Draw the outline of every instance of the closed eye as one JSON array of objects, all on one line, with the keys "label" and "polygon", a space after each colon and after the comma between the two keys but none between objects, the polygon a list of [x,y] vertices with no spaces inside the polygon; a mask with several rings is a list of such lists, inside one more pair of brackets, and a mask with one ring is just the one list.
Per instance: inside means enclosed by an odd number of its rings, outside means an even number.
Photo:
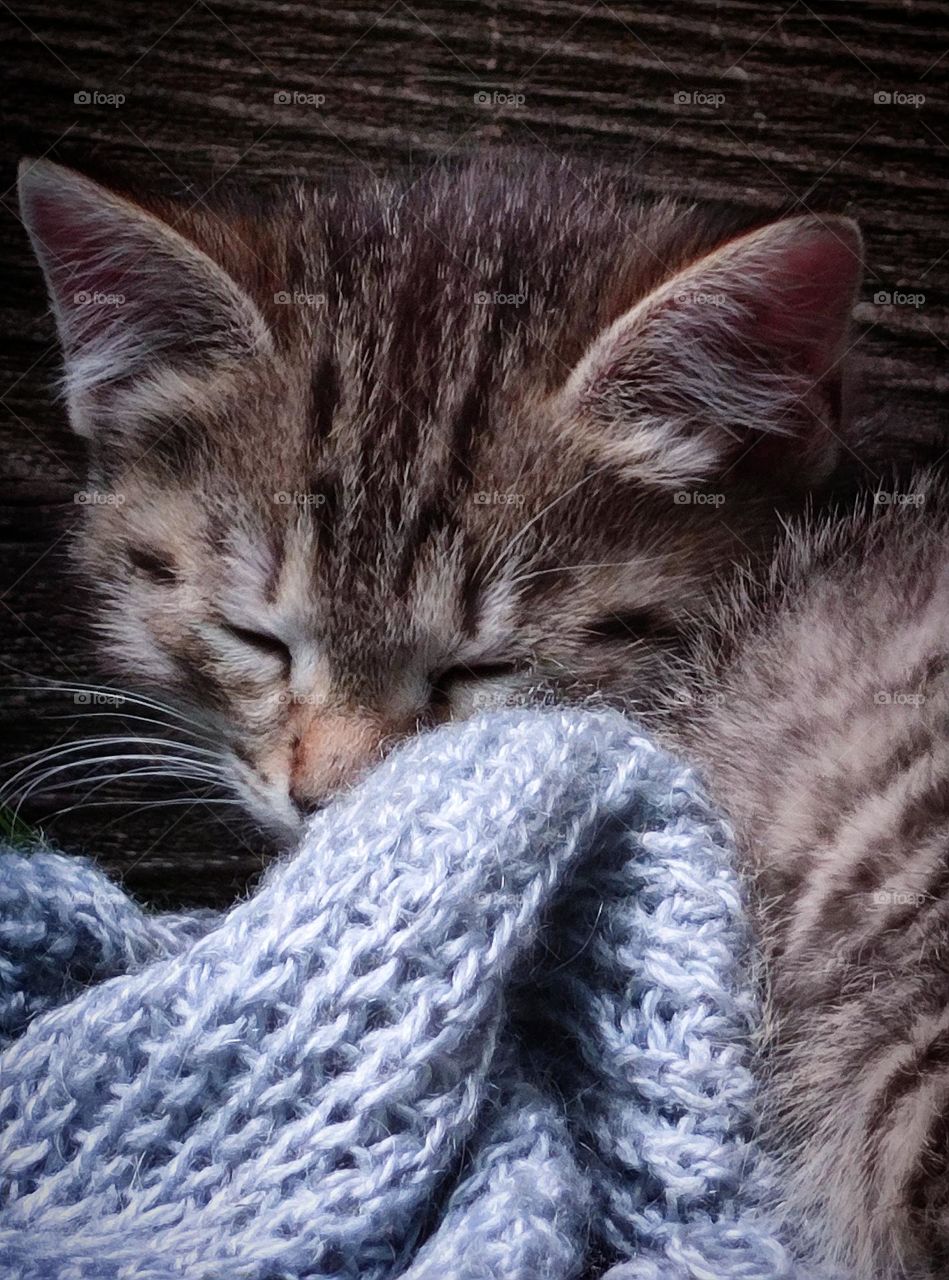
[{"label": "closed eye", "polygon": [[463,680],[477,680],[498,678],[515,674],[522,669],[519,664],[512,662],[496,662],[467,665],[463,664],[458,664],[443,671],[433,683],[439,684]]},{"label": "closed eye", "polygon": [[276,637],[268,634],[228,623],[223,623],[222,628],[229,636],[243,644],[254,648],[260,652],[265,653],[277,658],[285,665],[289,667],[292,660],[292,655],[287,645]]},{"label": "closed eye", "polygon": [[453,685],[464,682],[476,682],[502,678],[520,673],[523,669],[522,664],[509,661],[503,662],[472,664],[457,664],[444,670],[432,678],[432,697],[435,702],[447,700]]},{"label": "closed eye", "polygon": [[128,559],[132,567],[149,581],[163,585],[173,584],[176,580],[176,573],[172,562],[154,551],[143,547],[130,546],[127,550]]},{"label": "closed eye", "polygon": [[673,639],[676,635],[675,628],[655,609],[643,608],[611,613],[588,624],[585,629],[585,637],[595,642],[651,640],[659,642]]}]

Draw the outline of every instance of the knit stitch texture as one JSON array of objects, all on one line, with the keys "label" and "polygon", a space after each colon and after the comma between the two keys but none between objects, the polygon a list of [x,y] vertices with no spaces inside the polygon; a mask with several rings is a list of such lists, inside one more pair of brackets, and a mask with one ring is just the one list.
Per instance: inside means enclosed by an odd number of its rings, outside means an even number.
[{"label": "knit stitch texture", "polygon": [[0,1274],[14,1280],[574,1280],[773,1280],[804,1275],[764,1213],[770,1175],[750,1135],[756,1088],[747,1060],[759,1010],[749,972],[749,944],[729,835],[692,775],[617,713],[561,710],[497,713],[408,742],[354,791],[314,818],[296,855],[273,866],[254,895],[226,912],[149,916],[88,861],[44,851],[0,856],[0,1232]]}]

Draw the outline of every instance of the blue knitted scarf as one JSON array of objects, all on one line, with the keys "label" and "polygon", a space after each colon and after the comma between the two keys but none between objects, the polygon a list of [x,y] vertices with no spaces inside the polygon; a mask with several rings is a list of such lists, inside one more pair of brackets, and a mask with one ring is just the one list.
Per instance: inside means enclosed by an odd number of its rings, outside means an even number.
[{"label": "blue knitted scarf", "polygon": [[147,915],[88,861],[43,851],[0,856],[0,1274],[13,1280],[484,1280],[769,1280],[802,1275],[763,1210],[770,1177],[751,1136],[755,1091],[747,1059],[758,1012],[730,837],[691,774],[615,713],[560,711],[497,713],[414,740],[313,821],[296,855],[273,866],[255,894],[226,912]]}]

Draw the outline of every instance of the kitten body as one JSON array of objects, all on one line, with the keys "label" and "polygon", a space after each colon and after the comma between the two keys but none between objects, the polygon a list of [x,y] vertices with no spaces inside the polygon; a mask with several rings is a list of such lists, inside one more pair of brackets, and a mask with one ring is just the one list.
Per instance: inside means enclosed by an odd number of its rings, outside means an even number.
[{"label": "kitten body", "polygon": [[942,654],[948,587],[941,494],[837,522],[796,525],[767,571],[775,538],[831,478],[848,434],[845,375],[849,317],[860,270],[860,235],[847,219],[792,218],[763,226],[636,194],[634,184],[571,166],[507,166],[486,160],[404,181],[291,187],[265,215],[126,198],[50,164],[26,166],[20,185],[24,219],[47,277],[65,353],[65,386],[72,425],[89,439],[92,493],[76,552],[85,576],[100,586],[102,647],[124,677],[186,703],[213,736],[248,811],[289,843],[309,811],[350,783],[404,733],[509,702],[599,698],[656,718],[673,744],[698,759],[741,831],[771,965],[772,1118],[787,1160],[793,1210],[829,1253],[880,1280],[945,1275],[945,981],[940,970],[949,911],[942,875],[946,739]]},{"label": "kitten body", "polygon": [[690,697],[668,726],[669,739],[701,761],[713,789],[736,823],[753,888],[769,979],[769,1024],[763,1045],[770,1078],[768,1094],[772,1140],[786,1162],[788,1203],[826,1255],[875,1280],[949,1276],[949,496],[944,485],[923,473],[899,492],[882,490],[846,514],[793,526],[766,574],[724,591],[717,619],[696,640]]}]

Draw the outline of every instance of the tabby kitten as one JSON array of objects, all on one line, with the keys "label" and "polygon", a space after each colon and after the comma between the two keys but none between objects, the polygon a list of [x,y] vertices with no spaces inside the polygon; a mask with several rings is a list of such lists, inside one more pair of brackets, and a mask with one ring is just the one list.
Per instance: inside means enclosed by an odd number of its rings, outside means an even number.
[{"label": "tabby kitten", "polygon": [[49,285],[65,355],[64,386],[72,424],[90,443],[90,490],[76,552],[85,577],[103,592],[98,617],[105,652],[125,679],[186,701],[202,713],[245,808],[286,843],[310,811],[365,770],[398,738],[439,720],[511,701],[600,697],[645,709],[685,628],[706,609],[714,582],[738,558],[767,549],[781,510],[792,510],[834,470],[841,427],[841,362],[861,257],[858,230],[847,220],[800,217],[747,231],[730,218],[666,201],[648,202],[602,173],[475,160],[453,173],[434,169],[418,180],[289,187],[266,212],[129,200],[49,161],[24,162],[20,183],[21,212]]},{"label": "tabby kitten", "polygon": [[939,958],[949,932],[944,647],[949,562],[935,496],[873,508],[839,523],[797,523],[767,568],[780,528],[831,480],[848,431],[843,370],[862,247],[853,223],[801,216],[754,228],[691,206],[642,200],[627,182],[566,166],[534,168],[480,160],[417,180],[291,187],[265,212],[131,200],[45,161],[23,166],[22,212],[50,288],[65,354],[65,387],[72,424],[89,440],[92,490],[76,555],[103,595],[99,621],[106,650],[123,675],[201,713],[248,811],[288,843],[309,811],[351,782],[400,737],[443,719],[511,702],[597,698],[666,719],[669,741],[703,761],[720,800],[734,814],[755,881],[771,974],[773,1116],[789,1159],[790,1207],[833,1259],[853,1266],[860,1280],[948,1275],[949,992]]}]

